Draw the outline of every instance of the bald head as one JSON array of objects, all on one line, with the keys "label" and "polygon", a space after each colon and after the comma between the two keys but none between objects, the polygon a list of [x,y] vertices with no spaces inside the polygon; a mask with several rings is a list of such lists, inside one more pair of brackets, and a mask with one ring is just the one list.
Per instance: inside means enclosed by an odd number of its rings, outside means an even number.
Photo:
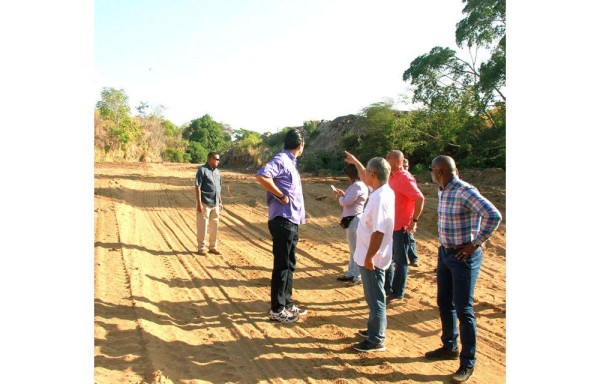
[{"label": "bald head", "polygon": [[432,181],[438,185],[443,188],[447,185],[449,181],[457,177],[458,173],[455,162],[450,156],[440,155],[433,159],[430,167],[429,168],[431,172]]},{"label": "bald head", "polygon": [[386,159],[390,165],[392,170],[390,171],[395,172],[401,168],[403,164],[404,157],[403,153],[399,150],[392,150],[386,155]]},{"label": "bald head", "polygon": [[456,175],[456,165],[454,159],[449,156],[444,155],[440,155],[433,159],[432,165],[438,168],[446,174],[451,175]]}]

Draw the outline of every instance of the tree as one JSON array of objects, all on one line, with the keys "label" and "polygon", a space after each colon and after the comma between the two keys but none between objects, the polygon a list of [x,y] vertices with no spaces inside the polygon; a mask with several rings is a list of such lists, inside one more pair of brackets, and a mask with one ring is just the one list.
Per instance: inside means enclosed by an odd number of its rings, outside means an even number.
[{"label": "tree", "polygon": [[139,115],[135,120],[136,120],[142,131],[142,147],[144,151],[142,157],[147,160],[152,161],[157,161],[165,150],[167,137],[165,131],[165,127],[163,124],[164,119],[163,114],[165,107],[161,105],[153,107],[151,112],[147,114],[146,110],[150,107],[147,103],[141,102],[137,108]]},{"label": "tree", "polygon": [[101,92],[101,100],[97,102],[96,107],[99,111],[101,116],[108,120],[111,123],[109,128],[111,137],[121,145],[128,143],[139,136],[139,129],[133,122],[129,115],[130,109],[128,102],[128,98],[123,89],[118,90],[114,88],[105,88]]},{"label": "tree", "polygon": [[202,163],[206,161],[209,151],[199,143],[195,141],[190,141],[188,147],[186,151],[190,158],[192,163]]},{"label": "tree", "polygon": [[216,122],[207,114],[199,118],[191,121],[190,125],[184,129],[183,138],[187,139],[191,142],[196,142],[209,151],[222,152],[227,149],[229,143],[226,140],[226,136],[223,129],[223,124]]},{"label": "tree", "polygon": [[463,50],[459,52],[447,47],[434,47],[429,52],[414,59],[402,76],[414,86],[413,102],[422,103],[425,108],[414,116],[410,126],[424,137],[428,137],[432,140],[424,145],[432,150],[463,158],[468,163],[479,166],[504,166],[505,152],[505,97],[502,90],[506,83],[505,66],[506,37],[505,0],[462,0],[466,4],[462,11],[465,16],[456,26],[455,37],[457,46]]},{"label": "tree", "polygon": [[240,148],[246,149],[252,147],[257,147],[262,143],[261,134],[257,132],[248,130],[241,128],[241,129],[233,131],[233,134],[235,142],[234,145]]},{"label": "tree", "polygon": [[149,107],[149,104],[145,102],[141,101],[139,105],[136,108],[137,111],[139,116],[144,117],[146,116],[146,111]]},{"label": "tree", "polygon": [[363,109],[358,120],[365,128],[361,133],[354,133],[346,134],[343,140],[344,147],[355,151],[359,156],[361,161],[367,161],[371,158],[385,156],[391,149],[402,149],[403,144],[397,140],[398,130],[398,120],[402,120],[405,113],[397,110],[393,108],[393,103],[390,99],[381,102],[375,103]]},{"label": "tree", "polygon": [[[488,111],[499,103],[505,102],[505,97],[500,89],[505,85],[505,0],[462,0],[467,3],[462,12],[467,16],[457,24],[456,41],[459,47],[468,49],[468,59],[460,57],[457,52],[449,48],[435,47],[428,53],[420,56],[411,62],[410,67],[403,73],[403,79],[416,87],[413,98],[414,102],[422,102],[429,108],[447,109],[449,105],[458,103],[467,108],[471,114],[485,114],[492,124],[497,124]],[[480,62],[478,50],[486,50],[490,55],[489,60]]]}]

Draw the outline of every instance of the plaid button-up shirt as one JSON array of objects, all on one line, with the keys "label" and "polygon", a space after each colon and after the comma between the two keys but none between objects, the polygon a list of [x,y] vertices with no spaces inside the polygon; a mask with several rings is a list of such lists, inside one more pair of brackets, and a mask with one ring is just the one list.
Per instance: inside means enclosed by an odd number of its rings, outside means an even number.
[{"label": "plaid button-up shirt", "polygon": [[502,218],[501,214],[498,210],[490,201],[483,197],[475,187],[455,177],[443,188],[438,188],[438,230],[440,243],[447,248],[471,242],[479,246],[486,242],[499,225]]}]

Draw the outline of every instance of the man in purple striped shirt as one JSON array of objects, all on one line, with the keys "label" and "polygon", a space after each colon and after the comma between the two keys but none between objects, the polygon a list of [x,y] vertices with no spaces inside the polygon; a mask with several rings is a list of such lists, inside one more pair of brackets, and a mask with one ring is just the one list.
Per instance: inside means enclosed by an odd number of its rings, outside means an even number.
[{"label": "man in purple striped shirt", "polygon": [[[438,194],[438,231],[441,245],[438,249],[437,284],[437,300],[442,325],[441,348],[426,353],[425,357],[431,360],[453,360],[460,359],[459,369],[452,377],[453,382],[466,382],[474,372],[476,345],[476,323],[473,308],[473,297],[475,285],[482,262],[483,253],[481,247],[498,227],[502,217],[499,211],[490,201],[483,197],[475,187],[459,179],[455,161],[450,156],[439,156],[434,158],[430,167],[432,181],[439,185]],[[458,346],[458,332],[456,322],[457,317],[460,323],[461,350],[459,355]]]},{"label": "man in purple striped shirt", "polygon": [[284,149],[274,157],[257,172],[256,179],[267,192],[268,216],[268,227],[272,237],[274,260],[271,283],[271,302],[270,319],[284,323],[292,323],[298,321],[298,316],[307,314],[306,309],[301,309],[294,304],[292,300],[293,273],[296,267],[296,247],[298,240],[298,224],[305,224],[305,211],[301,180],[297,169],[296,160],[303,153],[304,145],[304,140],[299,130],[292,129],[287,132],[284,141]]}]

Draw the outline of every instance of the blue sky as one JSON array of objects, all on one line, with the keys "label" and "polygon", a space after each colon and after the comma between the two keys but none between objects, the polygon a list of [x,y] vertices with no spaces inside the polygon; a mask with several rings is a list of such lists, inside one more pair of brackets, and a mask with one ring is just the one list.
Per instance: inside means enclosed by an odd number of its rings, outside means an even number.
[{"label": "blue sky", "polygon": [[339,116],[358,112],[370,104],[389,98],[399,104],[408,93],[401,76],[413,59],[437,45],[455,47],[454,36],[455,25],[462,17],[460,0],[383,1],[341,1],[329,0],[277,1],[273,0],[253,1],[228,0],[218,1],[115,1],[99,0],[94,3],[94,39],[95,87],[99,100],[102,87],[123,88],[130,99],[132,110],[143,100],[153,106],[164,105],[166,118],[179,125],[208,113],[216,120],[230,125],[235,129],[243,128],[262,132],[300,125],[306,120],[331,120]]}]

